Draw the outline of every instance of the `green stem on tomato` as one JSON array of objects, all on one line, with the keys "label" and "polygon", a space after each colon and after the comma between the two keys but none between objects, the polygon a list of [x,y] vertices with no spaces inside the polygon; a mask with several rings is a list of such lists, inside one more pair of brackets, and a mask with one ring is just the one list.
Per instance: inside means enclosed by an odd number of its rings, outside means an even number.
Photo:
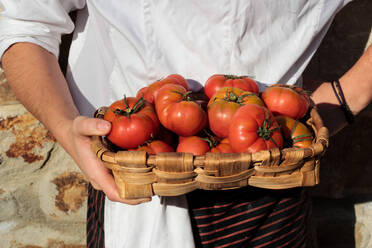
[{"label": "green stem on tomato", "polygon": [[125,116],[129,118],[131,114],[137,113],[139,111],[143,108],[146,102],[143,96],[139,99],[138,100],[133,107],[134,108],[130,108],[127,102],[127,99],[125,94],[123,100],[125,106],[125,110],[120,109],[118,108],[113,111],[115,114]]},{"label": "green stem on tomato", "polygon": [[272,133],[280,129],[280,127],[278,127],[272,128],[272,125],[270,113],[268,113],[268,118],[265,118],[263,123],[262,126],[259,127],[257,131],[258,136],[265,140],[265,141],[270,140],[278,147],[277,143],[273,140],[272,135]]}]

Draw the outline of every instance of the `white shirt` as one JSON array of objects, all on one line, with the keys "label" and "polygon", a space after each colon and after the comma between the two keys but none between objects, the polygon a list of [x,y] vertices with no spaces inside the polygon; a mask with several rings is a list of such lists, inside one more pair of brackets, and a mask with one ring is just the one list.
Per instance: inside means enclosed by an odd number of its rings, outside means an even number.
[{"label": "white shirt", "polygon": [[[329,27],[334,16],[349,0],[182,0],[124,0],[120,1],[108,0],[91,0],[86,2],[82,0],[0,0],[0,57],[12,43],[24,41],[37,43],[58,56],[61,33],[71,33],[75,28],[68,15],[69,10],[79,9],[69,59],[67,78],[75,103],[83,115],[91,116],[96,108],[108,105],[114,101],[122,98],[124,94],[134,96],[139,88],[170,74],[177,73],[188,79],[194,80],[203,85],[208,77],[216,73],[223,74],[249,75],[259,82],[261,88],[274,83],[294,84],[300,81],[303,72]],[[182,247],[194,247],[185,197],[155,197],[152,202],[134,206],[111,202],[106,198],[105,211],[105,237],[106,247]]]}]

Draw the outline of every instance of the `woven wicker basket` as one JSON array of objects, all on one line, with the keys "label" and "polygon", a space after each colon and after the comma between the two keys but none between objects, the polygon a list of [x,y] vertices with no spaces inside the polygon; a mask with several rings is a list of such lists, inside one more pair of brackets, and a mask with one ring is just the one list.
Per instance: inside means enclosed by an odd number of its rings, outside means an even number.
[{"label": "woven wicker basket", "polygon": [[[104,138],[97,136],[93,136],[91,146],[93,151],[113,173],[121,199],[132,199],[153,196],[151,195],[170,196],[182,195],[197,189],[212,190],[225,190],[243,187],[248,185],[268,189],[283,189],[306,186],[316,186],[319,182],[319,163],[321,158],[328,146],[328,132],[315,108],[312,108],[307,123],[314,130],[315,136],[312,146],[305,148],[272,149],[258,152],[252,154],[246,153],[222,154],[209,153],[197,157],[187,153],[162,153],[155,155],[148,155],[143,151],[120,151],[116,152],[110,151]],[[108,108],[104,107],[96,111],[95,118],[102,118]]]}]

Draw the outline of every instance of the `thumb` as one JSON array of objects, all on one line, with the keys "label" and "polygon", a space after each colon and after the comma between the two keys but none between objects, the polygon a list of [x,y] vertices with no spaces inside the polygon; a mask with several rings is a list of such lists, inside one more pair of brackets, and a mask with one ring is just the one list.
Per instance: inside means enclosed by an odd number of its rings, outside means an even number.
[{"label": "thumb", "polygon": [[88,136],[97,135],[101,135],[99,136],[105,135],[109,133],[111,128],[111,123],[107,121],[101,119],[84,117],[85,116],[79,116],[73,120],[73,131],[78,134],[81,135]]}]

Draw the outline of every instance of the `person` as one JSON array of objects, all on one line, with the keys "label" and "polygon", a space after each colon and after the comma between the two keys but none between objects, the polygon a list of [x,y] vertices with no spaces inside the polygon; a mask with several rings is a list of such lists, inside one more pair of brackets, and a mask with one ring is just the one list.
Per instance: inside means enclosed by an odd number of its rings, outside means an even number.
[{"label": "person", "polygon": [[[280,191],[259,190],[248,187],[223,193],[195,191],[186,196],[172,197],[158,197],[130,200],[120,199],[114,180],[111,174],[90,150],[90,136],[109,134],[110,124],[102,120],[91,118],[95,110],[127,95],[134,95],[138,89],[162,77],[175,73],[203,84],[210,75],[217,73],[244,75],[253,75],[262,90],[272,83],[296,84],[301,86],[301,75],[328,29],[336,13],[350,1],[315,0],[311,2],[294,0],[272,1],[200,1],[196,0],[184,1],[118,1],[76,0],[54,1],[22,1],[0,0],[0,58],[8,81],[19,100],[49,129],[87,177],[91,184],[88,200],[87,247],[275,247],[302,247],[306,245],[308,229],[305,219],[309,211],[306,195],[302,188]],[[372,59],[372,52],[370,47],[355,66],[339,80],[344,96],[343,105],[347,103],[354,116],[371,100],[372,76],[369,72]],[[329,104],[336,107],[332,115],[324,114],[325,121],[332,130],[337,130],[345,124],[344,112],[337,109],[339,103],[330,84],[325,82],[313,93],[312,98],[320,107]],[[68,70],[65,78],[57,62],[61,34],[73,32],[74,37],[70,48]],[[67,13],[78,10],[75,26]],[[358,82],[359,88],[353,87],[354,82]]]}]

